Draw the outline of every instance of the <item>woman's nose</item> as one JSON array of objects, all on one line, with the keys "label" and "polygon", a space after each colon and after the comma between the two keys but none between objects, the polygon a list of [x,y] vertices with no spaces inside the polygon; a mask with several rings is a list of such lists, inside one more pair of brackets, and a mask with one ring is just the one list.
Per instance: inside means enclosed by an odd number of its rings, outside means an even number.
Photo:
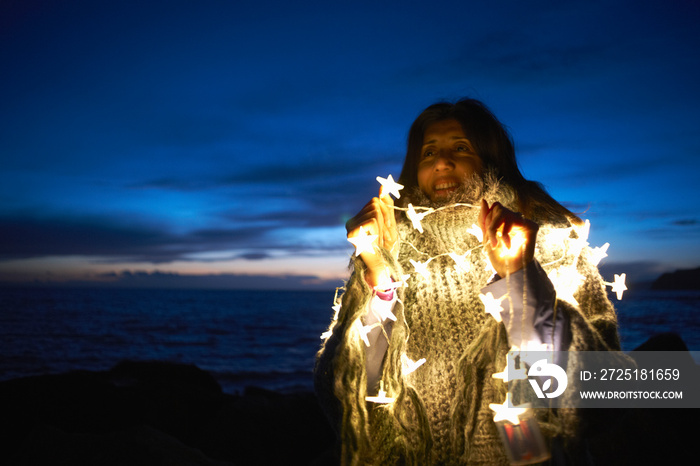
[{"label": "woman's nose", "polygon": [[440,151],[437,156],[435,162],[434,166],[435,170],[439,170],[443,169],[454,168],[454,160],[453,162],[450,152]]}]

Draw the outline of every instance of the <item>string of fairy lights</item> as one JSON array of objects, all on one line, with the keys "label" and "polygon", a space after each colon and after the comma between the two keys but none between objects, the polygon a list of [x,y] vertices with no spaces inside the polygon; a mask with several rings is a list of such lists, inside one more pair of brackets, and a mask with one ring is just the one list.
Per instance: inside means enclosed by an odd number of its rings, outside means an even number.
[{"label": "string of fairy lights", "polygon": [[[577,257],[588,247],[590,260],[595,267],[607,254],[609,243],[605,243],[602,247],[590,248],[587,241],[591,223],[586,220],[584,225],[550,229],[544,233],[544,244],[564,245],[561,249],[567,252],[568,257]],[[547,275],[557,292],[557,298],[578,305],[573,295],[585,278],[576,271],[576,260],[568,261],[568,265],[564,265],[564,253],[561,258],[541,265],[552,269]],[[448,252],[420,261],[409,259],[414,272],[402,276],[400,280],[381,283],[374,290],[387,291],[406,286],[413,275],[417,274],[427,280],[430,276],[429,267],[431,262],[441,256],[449,256],[454,263],[454,267],[468,273],[471,265],[466,259],[475,250],[484,248],[480,245],[461,254]],[[527,379],[525,367],[516,367],[516,360],[526,361],[526,352],[547,350],[551,345],[521,343],[521,347],[513,346],[508,354],[504,371],[491,375],[507,384],[513,380]],[[380,320],[370,325],[364,325],[360,317],[353,324],[353,329],[366,346],[370,346],[368,335],[373,328],[381,327],[384,337],[388,339],[388,335],[384,331],[383,322],[398,320],[391,310],[398,299],[395,292],[391,301],[374,300],[371,309]],[[518,425],[522,416],[528,411],[529,404],[513,405],[512,395],[509,391],[503,404],[489,404],[494,413],[494,422],[507,421],[514,425]],[[416,207],[409,203],[406,208],[393,207],[405,212],[414,229],[423,234],[421,222],[425,217],[443,209],[458,207],[478,208],[470,204],[454,204],[440,208]],[[360,227],[357,236],[348,239],[355,247],[356,257],[365,252],[374,253],[378,236]],[[498,322],[502,322],[503,301],[510,298],[510,291],[500,298],[496,298],[489,292],[479,296],[487,313]],[[403,186],[395,182],[390,174],[387,178],[377,177],[383,195],[390,194],[398,199]],[[334,315],[328,330],[320,336],[324,340],[330,337],[339,315],[344,287],[338,287],[335,292],[333,307]],[[627,288],[625,284],[626,274],[614,275],[613,282],[604,282],[620,299]],[[367,396],[366,401],[388,405],[396,400],[384,390],[384,384],[381,380],[377,396]],[[423,358],[413,362],[407,355],[402,354],[402,367],[404,377],[417,369],[427,361]],[[525,238],[515,228],[510,231],[511,243],[506,252],[516,252],[525,242]],[[482,230],[475,224],[465,230],[483,243]],[[484,263],[491,269],[492,275],[496,273],[488,260]],[[572,229],[576,234],[572,239]]]}]

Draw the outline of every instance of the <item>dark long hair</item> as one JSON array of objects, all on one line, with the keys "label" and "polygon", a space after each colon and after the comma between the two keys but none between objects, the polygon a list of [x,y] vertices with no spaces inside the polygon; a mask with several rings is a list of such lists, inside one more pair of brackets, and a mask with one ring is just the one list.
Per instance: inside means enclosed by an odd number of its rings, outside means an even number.
[{"label": "dark long hair", "polygon": [[493,170],[499,180],[512,187],[516,193],[520,212],[528,218],[548,218],[556,223],[568,221],[577,224],[583,223],[579,218],[551,197],[540,183],[525,179],[519,170],[511,137],[502,124],[482,102],[468,97],[455,103],[443,102],[435,103],[424,110],[413,123],[409,131],[406,158],[398,182],[406,187],[406,193],[418,186],[417,173],[425,132],[432,123],[453,119],[460,123],[464,132],[482,161],[484,170]]}]

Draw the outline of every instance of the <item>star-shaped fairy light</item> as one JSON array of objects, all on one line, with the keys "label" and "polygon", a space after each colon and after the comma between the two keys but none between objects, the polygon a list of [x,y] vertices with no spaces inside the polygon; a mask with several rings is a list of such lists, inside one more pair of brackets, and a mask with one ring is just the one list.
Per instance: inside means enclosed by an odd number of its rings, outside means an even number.
[{"label": "star-shaped fairy light", "polygon": [[387,393],[384,389],[383,381],[380,381],[380,388],[377,396],[370,396],[366,397],[366,401],[382,404],[386,404],[393,403],[396,399],[386,396]]},{"label": "star-shaped fairy light", "polygon": [[553,228],[544,235],[544,239],[547,244],[551,244],[560,245],[564,244],[569,237],[571,232],[571,228]]},{"label": "star-shaped fairy light", "polygon": [[407,212],[407,216],[412,223],[413,227],[421,233],[423,233],[423,229],[421,223],[420,223],[427,213],[417,213],[414,208],[412,204],[409,203]]},{"label": "star-shaped fairy light", "polygon": [[553,269],[548,273],[548,277],[556,290],[557,294],[557,298],[570,303],[578,307],[578,301],[574,298],[574,294],[582,282],[584,278],[577,270],[575,266],[570,266]]},{"label": "star-shaped fairy light", "polygon": [[537,341],[527,341],[521,347],[513,346],[510,351],[519,354],[521,364],[525,364],[531,367],[538,360],[542,358],[542,354],[546,352],[552,353],[553,349],[553,345],[544,343]]},{"label": "star-shaped fairy light", "polygon": [[419,367],[426,362],[426,358],[422,358],[417,361],[412,361],[406,354],[402,354],[402,369],[404,374],[407,375],[415,371]]},{"label": "star-shaped fairy light", "polygon": [[469,251],[463,255],[459,255],[453,252],[447,253],[451,259],[455,262],[455,268],[456,268],[465,272],[470,272],[470,264],[466,261],[466,257],[469,255]]},{"label": "star-shaped fairy light", "polygon": [[389,193],[393,195],[396,199],[400,199],[400,195],[399,191],[404,188],[404,186],[395,182],[391,174],[386,178],[384,178],[377,176],[376,179],[382,186],[382,194]]},{"label": "star-shaped fairy light", "polygon": [[587,242],[589,236],[590,228],[590,223],[588,219],[586,219],[583,226],[578,226],[574,225],[573,228],[574,230],[577,234],[580,240]]},{"label": "star-shaped fairy light", "polygon": [[494,422],[505,420],[517,426],[520,422],[519,416],[525,413],[530,406],[530,404],[528,403],[516,406],[513,406],[510,391],[506,395],[506,399],[503,404],[491,403],[488,406],[496,413],[494,417]]},{"label": "star-shaped fairy light", "polygon": [[483,233],[480,227],[475,224],[473,224],[466,232],[470,233],[476,237],[481,244],[483,241]]},{"label": "star-shaped fairy light", "polygon": [[382,322],[388,319],[393,321],[397,321],[396,317],[392,312],[394,301],[387,301],[378,299],[373,302],[372,306],[372,310],[376,311]]},{"label": "star-shaped fairy light", "polygon": [[359,333],[361,338],[367,347],[369,347],[370,343],[368,337],[368,333],[375,327],[372,325],[363,325],[361,321],[358,319],[355,324]]},{"label": "star-shaped fairy light", "polygon": [[348,241],[352,243],[356,247],[355,255],[358,256],[364,252],[374,253],[374,247],[373,243],[378,237],[378,235],[373,235],[368,232],[365,232],[361,225],[357,236],[352,238],[348,238]]},{"label": "star-shaped fairy light", "polygon": [[602,247],[596,247],[591,250],[591,262],[595,267],[599,264],[602,259],[608,256],[607,251],[610,245],[609,243],[605,243]]},{"label": "star-shaped fairy light", "polygon": [[605,284],[611,286],[613,292],[615,292],[618,300],[622,299],[623,292],[628,289],[625,284],[626,275],[627,274],[623,273],[619,275],[617,274],[614,275],[614,282]]},{"label": "star-shaped fairy light", "polygon": [[380,283],[376,286],[374,288],[375,291],[386,291],[395,289],[401,287],[405,286],[404,280],[403,282],[404,277],[402,277],[402,281],[392,281],[391,279],[385,280]]},{"label": "star-shaped fairy light", "polygon": [[506,383],[513,380],[522,380],[527,379],[527,373],[524,366],[518,369],[515,366],[515,357],[513,356],[513,352],[509,352],[506,356],[507,364],[503,371],[498,373],[494,373],[491,377],[501,379]]},{"label": "star-shaped fairy light", "polygon": [[500,303],[505,296],[500,299],[496,299],[490,291],[485,295],[480,293],[479,297],[484,304],[486,313],[490,314],[498,322],[502,322],[501,312],[504,310]]},{"label": "star-shaped fairy light", "polygon": [[569,251],[571,255],[579,256],[582,250],[589,245],[588,241],[587,241],[590,228],[590,224],[587,219],[584,226],[578,227],[574,226],[573,229],[577,233],[578,237],[575,239],[570,239]]},{"label": "star-shaped fairy light", "polygon": [[413,259],[409,259],[410,262],[413,266],[416,272],[422,275],[425,279],[429,279],[430,275],[429,271],[428,270],[428,265],[429,261],[424,262],[414,261]]}]

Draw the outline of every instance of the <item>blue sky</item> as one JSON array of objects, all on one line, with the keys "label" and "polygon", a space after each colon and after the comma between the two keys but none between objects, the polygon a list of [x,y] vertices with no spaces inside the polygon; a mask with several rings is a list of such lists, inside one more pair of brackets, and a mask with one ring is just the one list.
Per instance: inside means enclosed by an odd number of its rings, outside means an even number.
[{"label": "blue sky", "polygon": [[604,270],[643,280],[664,271],[700,266],[700,213],[698,208],[700,73],[698,61],[700,6],[693,1],[525,2],[416,2],[26,1],[0,5],[1,98],[0,123],[0,281],[101,281],[259,287],[336,286],[344,276],[352,247],[345,239],[344,222],[379,190],[374,177],[399,174],[409,125],[423,108],[438,100],[468,96],[482,99],[511,130],[524,176],[542,182],[553,196],[591,221],[591,245],[611,244]]}]

